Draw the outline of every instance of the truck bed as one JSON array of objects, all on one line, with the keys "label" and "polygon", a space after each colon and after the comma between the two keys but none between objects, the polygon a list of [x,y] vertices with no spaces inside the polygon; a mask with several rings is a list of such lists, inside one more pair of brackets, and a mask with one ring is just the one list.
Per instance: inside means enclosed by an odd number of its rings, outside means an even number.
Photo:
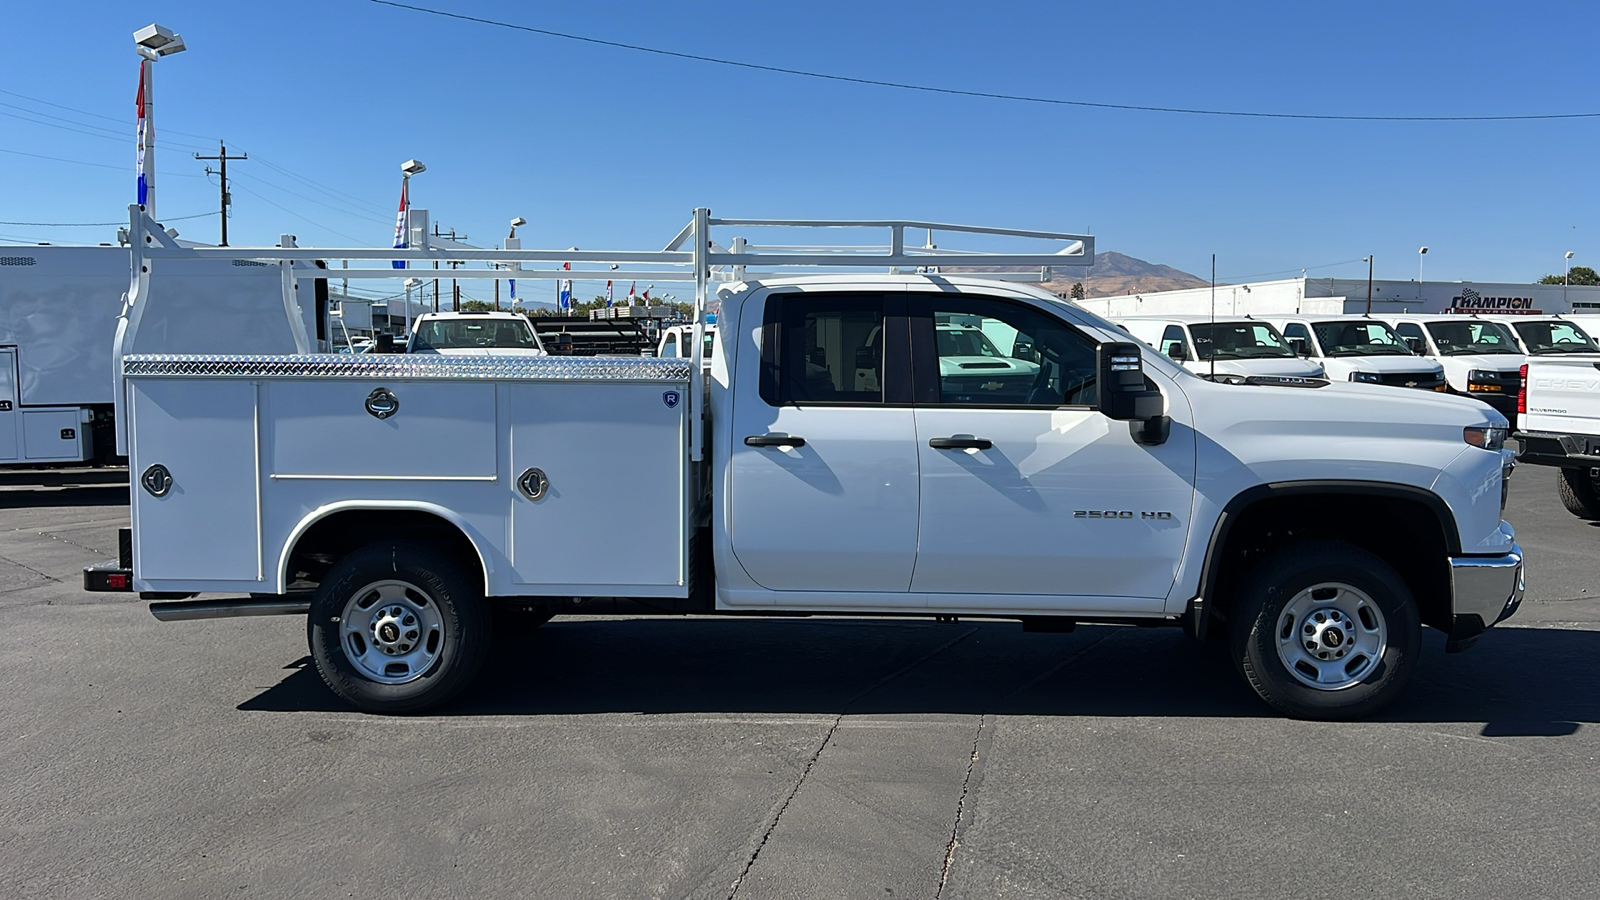
[{"label": "truck bed", "polygon": [[485,566],[488,595],[685,597],[689,521],[686,418],[689,366],[685,360],[525,357],[488,358],[399,355],[205,356],[144,355],[123,359],[131,408],[135,587],[141,591],[283,593],[295,575],[291,562],[296,542],[308,530],[341,514],[434,516],[469,539]]}]

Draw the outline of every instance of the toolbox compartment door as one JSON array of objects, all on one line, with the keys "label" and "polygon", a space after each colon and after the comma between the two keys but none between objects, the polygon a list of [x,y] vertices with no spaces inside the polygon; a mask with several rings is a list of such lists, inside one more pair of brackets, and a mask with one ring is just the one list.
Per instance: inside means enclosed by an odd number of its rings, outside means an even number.
[{"label": "toolbox compartment door", "polygon": [[[258,512],[258,478],[256,433],[257,385],[250,381],[146,378],[128,381],[135,438],[130,459],[131,500],[134,523],[134,572],[141,589],[161,590],[143,585],[164,580],[258,582],[263,577]],[[144,478],[157,465],[171,478],[163,491],[160,478]]]}]

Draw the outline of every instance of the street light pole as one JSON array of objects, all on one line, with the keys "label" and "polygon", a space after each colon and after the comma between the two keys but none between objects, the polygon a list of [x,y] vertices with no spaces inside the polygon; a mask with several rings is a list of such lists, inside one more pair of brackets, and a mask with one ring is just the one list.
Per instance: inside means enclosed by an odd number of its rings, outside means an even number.
[{"label": "street light pole", "polygon": [[147,214],[154,220],[156,199],[153,97],[154,61],[184,51],[186,46],[181,36],[157,24],[152,24],[133,32],[137,51],[141,58],[141,83],[142,93],[139,99],[142,113],[139,123],[138,143],[139,157],[139,176],[143,179],[144,192],[143,205]]},{"label": "street light pole", "polygon": [[1570,277],[1571,261],[1574,255],[1573,251],[1567,251],[1564,256],[1565,262],[1565,266],[1563,284],[1563,304],[1565,308],[1563,312],[1571,311],[1568,302],[1568,293],[1567,289],[1570,281]]},{"label": "street light pole", "polygon": [[1418,300],[1421,301],[1422,297],[1423,273],[1423,258],[1427,253],[1429,249],[1427,246],[1421,246],[1418,251],[1419,255],[1418,282]]},{"label": "street light pole", "polygon": [[1369,273],[1367,289],[1366,308],[1365,315],[1370,316],[1371,311],[1373,280],[1373,255],[1369,255],[1362,260],[1368,262],[1369,266]]}]

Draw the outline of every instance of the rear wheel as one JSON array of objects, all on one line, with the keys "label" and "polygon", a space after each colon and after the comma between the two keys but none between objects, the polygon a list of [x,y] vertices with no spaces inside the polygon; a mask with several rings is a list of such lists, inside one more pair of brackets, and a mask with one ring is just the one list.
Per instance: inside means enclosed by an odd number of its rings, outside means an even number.
[{"label": "rear wheel", "polygon": [[1266,559],[1244,579],[1230,623],[1230,651],[1237,668],[1264,701],[1292,716],[1315,719],[1348,719],[1369,715],[1396,697],[1408,679],[1420,650],[1421,626],[1417,607],[1406,584],[1390,566],[1372,554],[1342,542],[1311,541],[1281,550]]},{"label": "rear wheel", "polygon": [[1600,493],[1597,489],[1596,480],[1589,468],[1560,468],[1559,472],[1558,485],[1558,493],[1562,503],[1569,512],[1583,520],[1600,520]]},{"label": "rear wheel", "polygon": [[363,711],[382,713],[415,713],[445,702],[470,682],[482,665],[489,640],[488,614],[479,584],[450,559],[421,543],[381,541],[350,554],[334,564],[314,595],[308,619],[308,643],[319,674],[333,691]]}]

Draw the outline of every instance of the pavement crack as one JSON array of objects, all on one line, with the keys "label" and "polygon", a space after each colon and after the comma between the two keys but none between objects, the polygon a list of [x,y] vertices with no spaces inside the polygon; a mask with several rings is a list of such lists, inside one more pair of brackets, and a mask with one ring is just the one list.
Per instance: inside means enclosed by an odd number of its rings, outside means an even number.
[{"label": "pavement crack", "polygon": [[841,712],[835,718],[815,752],[810,756],[796,781],[764,831],[759,841],[731,886],[727,900],[732,900],[738,892],[744,880],[753,867],[779,823],[784,813],[797,795],[801,787],[839,727],[845,714]]},{"label": "pavement crack", "polygon": [[[860,699],[965,639],[980,630],[974,626],[877,680],[848,698],[834,719],[819,745],[807,761],[796,781],[771,819],[731,887],[726,900],[734,900],[742,884],[776,829],[783,815],[798,794],[805,781],[836,733],[849,711]],[[969,762],[968,778],[972,771]]]},{"label": "pavement crack", "polygon": [[37,569],[12,559],[6,557],[0,556],[0,561],[14,565],[47,580],[58,584],[63,583],[62,579],[57,578]]},{"label": "pavement crack", "polygon": [[956,813],[934,898],[938,900],[947,882],[959,841],[959,835],[964,816],[965,803],[970,788],[973,772],[979,757],[979,748],[988,714],[983,714],[979,718],[977,731],[958,800]]}]

